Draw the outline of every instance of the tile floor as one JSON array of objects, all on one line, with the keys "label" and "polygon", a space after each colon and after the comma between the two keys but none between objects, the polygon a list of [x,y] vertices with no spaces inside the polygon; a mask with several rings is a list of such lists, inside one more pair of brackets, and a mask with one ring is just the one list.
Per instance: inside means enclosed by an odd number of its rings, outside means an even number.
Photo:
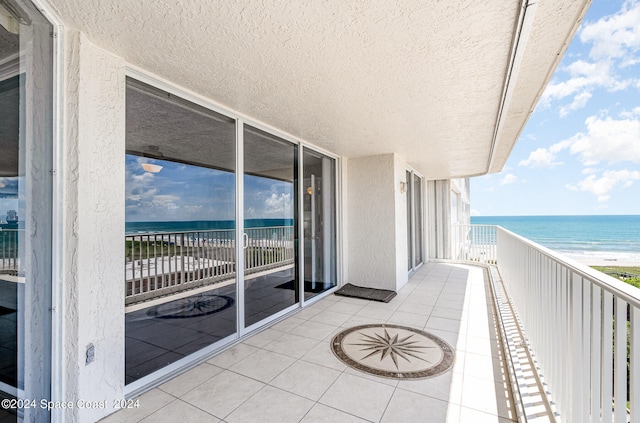
[{"label": "tile floor", "polygon": [[[234,346],[195,368],[139,397],[140,408],[120,411],[106,418],[102,422],[279,422],[508,422],[516,419],[504,364],[497,339],[490,292],[480,267],[430,263],[419,269],[391,302],[386,304],[331,295]],[[329,343],[332,337],[342,329],[356,325],[386,322],[419,328],[441,337],[454,348],[456,356],[452,369],[436,377],[411,381],[399,381],[372,376],[347,367],[332,354]]]}]

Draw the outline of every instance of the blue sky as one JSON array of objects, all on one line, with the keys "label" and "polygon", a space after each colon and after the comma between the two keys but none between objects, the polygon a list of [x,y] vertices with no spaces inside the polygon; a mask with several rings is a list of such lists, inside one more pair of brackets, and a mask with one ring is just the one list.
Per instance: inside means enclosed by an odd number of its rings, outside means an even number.
[{"label": "blue sky", "polygon": [[592,5],[520,137],[501,173],[471,179],[471,206],[473,215],[493,216],[508,215],[578,215],[601,214],[640,214],[640,1],[594,0]]},{"label": "blue sky", "polygon": [[[235,174],[232,173],[166,161],[148,159],[126,154],[126,221],[131,222],[216,220],[231,220],[235,218]],[[293,218],[293,184],[281,181],[253,176],[245,176],[245,218]],[[157,173],[151,173],[143,170],[141,163],[152,163],[162,165],[163,169]]]}]

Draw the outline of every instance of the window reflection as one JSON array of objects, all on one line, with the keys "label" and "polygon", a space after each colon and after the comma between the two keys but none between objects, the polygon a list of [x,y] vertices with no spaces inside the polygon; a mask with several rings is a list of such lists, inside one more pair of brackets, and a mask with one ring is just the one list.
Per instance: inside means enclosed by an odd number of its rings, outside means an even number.
[{"label": "window reflection", "polygon": [[127,89],[126,176],[125,299],[125,381],[130,383],[161,369],[195,352],[218,343],[236,332],[235,166],[235,121],[135,80],[128,80]]}]

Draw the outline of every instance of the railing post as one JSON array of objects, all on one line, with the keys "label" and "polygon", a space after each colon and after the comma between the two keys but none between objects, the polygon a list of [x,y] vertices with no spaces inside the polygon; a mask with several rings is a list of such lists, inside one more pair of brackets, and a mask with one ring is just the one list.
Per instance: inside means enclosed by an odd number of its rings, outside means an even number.
[{"label": "railing post", "polygon": [[630,410],[631,414],[630,419],[631,422],[636,422],[640,421],[640,386],[638,386],[640,383],[640,308],[631,305],[630,316],[630,374],[629,378],[631,382],[630,391]]},{"label": "railing post", "polygon": [[614,363],[614,417],[616,423],[626,422],[627,418],[626,405],[627,383],[627,303],[620,298],[616,298],[615,303],[615,320]]}]

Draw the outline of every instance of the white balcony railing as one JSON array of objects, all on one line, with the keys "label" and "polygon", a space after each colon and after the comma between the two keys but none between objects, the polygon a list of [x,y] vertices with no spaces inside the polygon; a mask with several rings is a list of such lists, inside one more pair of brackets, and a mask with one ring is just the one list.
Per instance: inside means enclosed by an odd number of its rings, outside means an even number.
[{"label": "white balcony railing", "polygon": [[560,255],[529,240],[498,227],[497,232],[497,267],[524,329],[529,347],[536,357],[542,377],[547,385],[562,421],[573,422],[640,422],[640,290]]},{"label": "white balcony railing", "polygon": [[458,261],[470,261],[488,264],[496,264],[496,226],[492,225],[472,225],[456,224],[452,226],[451,238],[452,254],[452,259]]},{"label": "white balcony railing", "polygon": [[640,290],[561,255],[502,228],[490,225],[452,225],[452,259],[496,265],[525,333],[528,346],[536,358],[541,377],[546,385],[561,420],[571,422],[617,422],[640,421]]},{"label": "white balcony railing", "polygon": [[[125,283],[125,304],[131,304],[233,279],[236,271],[235,230],[210,230],[206,231],[149,233],[126,236]],[[243,239],[245,255],[245,275],[292,264],[294,260],[294,227],[283,227],[247,228]]]}]

